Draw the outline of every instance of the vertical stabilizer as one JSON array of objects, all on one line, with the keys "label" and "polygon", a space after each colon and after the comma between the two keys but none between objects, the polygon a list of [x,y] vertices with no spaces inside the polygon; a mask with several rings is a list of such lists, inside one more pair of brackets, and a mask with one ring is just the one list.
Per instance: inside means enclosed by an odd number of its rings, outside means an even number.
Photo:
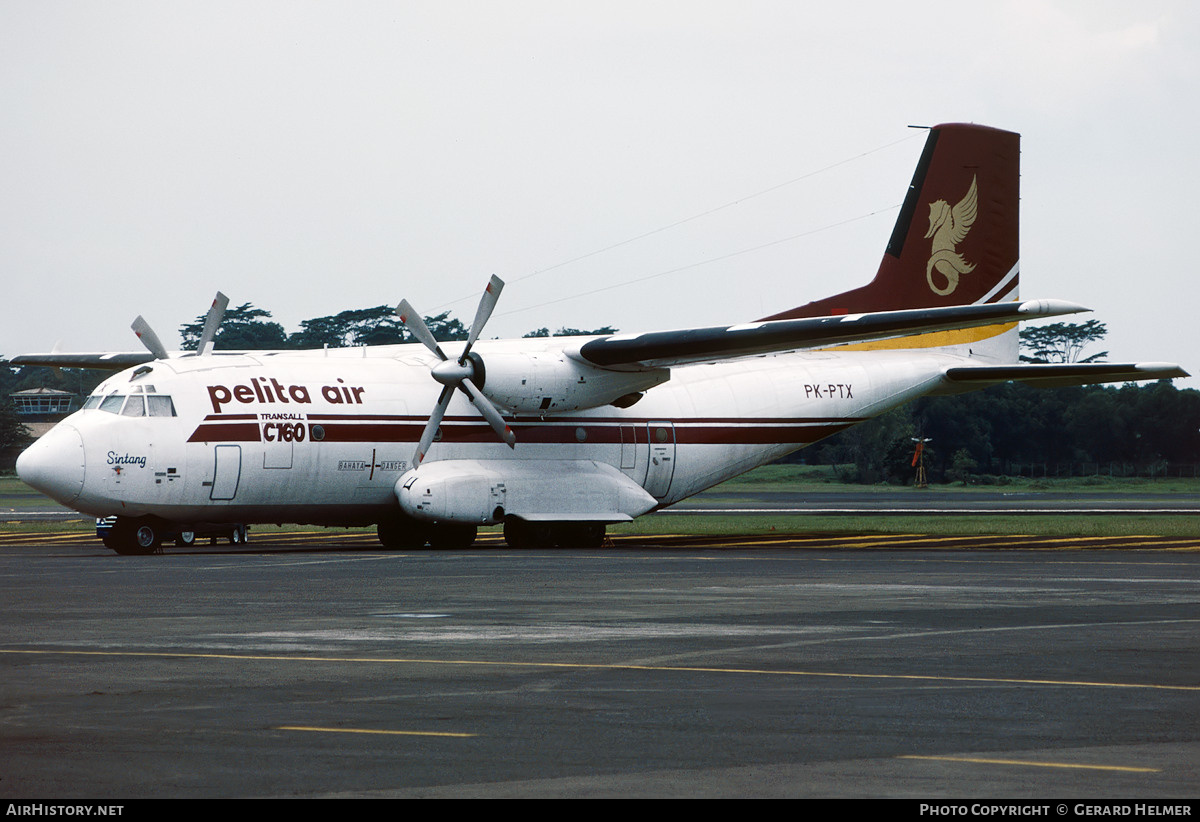
[{"label": "vertical stabilizer", "polygon": [[767,317],[772,320],[866,312],[1014,301],[1018,297],[1019,134],[966,123],[932,127],[876,276],[868,285]]}]

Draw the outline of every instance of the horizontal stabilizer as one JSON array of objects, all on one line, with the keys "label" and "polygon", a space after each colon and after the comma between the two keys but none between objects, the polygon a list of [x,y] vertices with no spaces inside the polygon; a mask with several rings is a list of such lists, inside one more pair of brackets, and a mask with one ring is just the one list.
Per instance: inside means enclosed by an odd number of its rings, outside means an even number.
[{"label": "horizontal stabilizer", "polygon": [[600,367],[660,367],[745,356],[775,351],[818,348],[841,344],[1016,322],[1022,320],[1081,312],[1089,310],[1074,303],[1055,300],[1028,301],[918,309],[759,322],[741,325],[602,337],[585,343],[577,351],[579,357]]},{"label": "horizontal stabilizer", "polygon": [[964,366],[948,367],[943,376],[951,384],[972,388],[1012,381],[1025,383],[1039,387],[1062,387],[1102,383],[1140,381],[1187,377],[1191,375],[1175,363],[1150,362],[1144,363],[1048,364],[1028,364]]}]

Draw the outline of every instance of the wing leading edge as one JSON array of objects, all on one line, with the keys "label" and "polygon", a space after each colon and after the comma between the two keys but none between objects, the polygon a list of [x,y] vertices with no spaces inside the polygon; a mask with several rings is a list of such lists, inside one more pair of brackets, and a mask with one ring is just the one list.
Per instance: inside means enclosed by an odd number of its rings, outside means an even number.
[{"label": "wing leading edge", "polygon": [[10,361],[13,366],[35,366],[77,368],[118,371],[134,366],[154,361],[156,356],[148,352],[84,353],[65,353],[30,354],[18,355]]},{"label": "wing leading edge", "polygon": [[1031,301],[917,309],[759,322],[740,325],[654,332],[635,335],[618,335],[594,339],[581,345],[575,353],[579,358],[602,368],[654,368],[733,358],[776,351],[815,348],[940,331],[987,326],[1088,311],[1083,306],[1059,300],[1035,300]]}]

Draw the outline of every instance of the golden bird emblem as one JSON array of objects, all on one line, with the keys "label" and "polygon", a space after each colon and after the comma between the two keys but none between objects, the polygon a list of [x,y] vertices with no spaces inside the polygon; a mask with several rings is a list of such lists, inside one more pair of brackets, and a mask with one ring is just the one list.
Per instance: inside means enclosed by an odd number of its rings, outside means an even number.
[{"label": "golden bird emblem", "polygon": [[[936,294],[943,296],[950,294],[957,288],[960,275],[972,272],[976,265],[967,262],[955,249],[967,236],[976,218],[978,202],[976,178],[973,176],[969,189],[964,198],[951,208],[945,200],[940,199],[930,204],[930,227],[924,238],[932,238],[931,255],[927,264],[927,280],[930,287]],[[939,287],[932,276],[936,270],[946,282],[945,287]]]}]

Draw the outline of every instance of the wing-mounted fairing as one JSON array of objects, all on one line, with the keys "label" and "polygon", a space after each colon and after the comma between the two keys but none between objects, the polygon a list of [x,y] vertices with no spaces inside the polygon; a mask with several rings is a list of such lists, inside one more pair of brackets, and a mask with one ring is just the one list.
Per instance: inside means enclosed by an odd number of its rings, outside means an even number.
[{"label": "wing-mounted fairing", "polygon": [[431,462],[405,474],[396,482],[395,493],[403,512],[416,519],[429,522],[454,522],[464,524],[495,524],[513,516],[531,522],[541,521],[611,523],[628,521],[655,508],[658,501],[639,485],[613,466],[594,460],[450,460]]}]

